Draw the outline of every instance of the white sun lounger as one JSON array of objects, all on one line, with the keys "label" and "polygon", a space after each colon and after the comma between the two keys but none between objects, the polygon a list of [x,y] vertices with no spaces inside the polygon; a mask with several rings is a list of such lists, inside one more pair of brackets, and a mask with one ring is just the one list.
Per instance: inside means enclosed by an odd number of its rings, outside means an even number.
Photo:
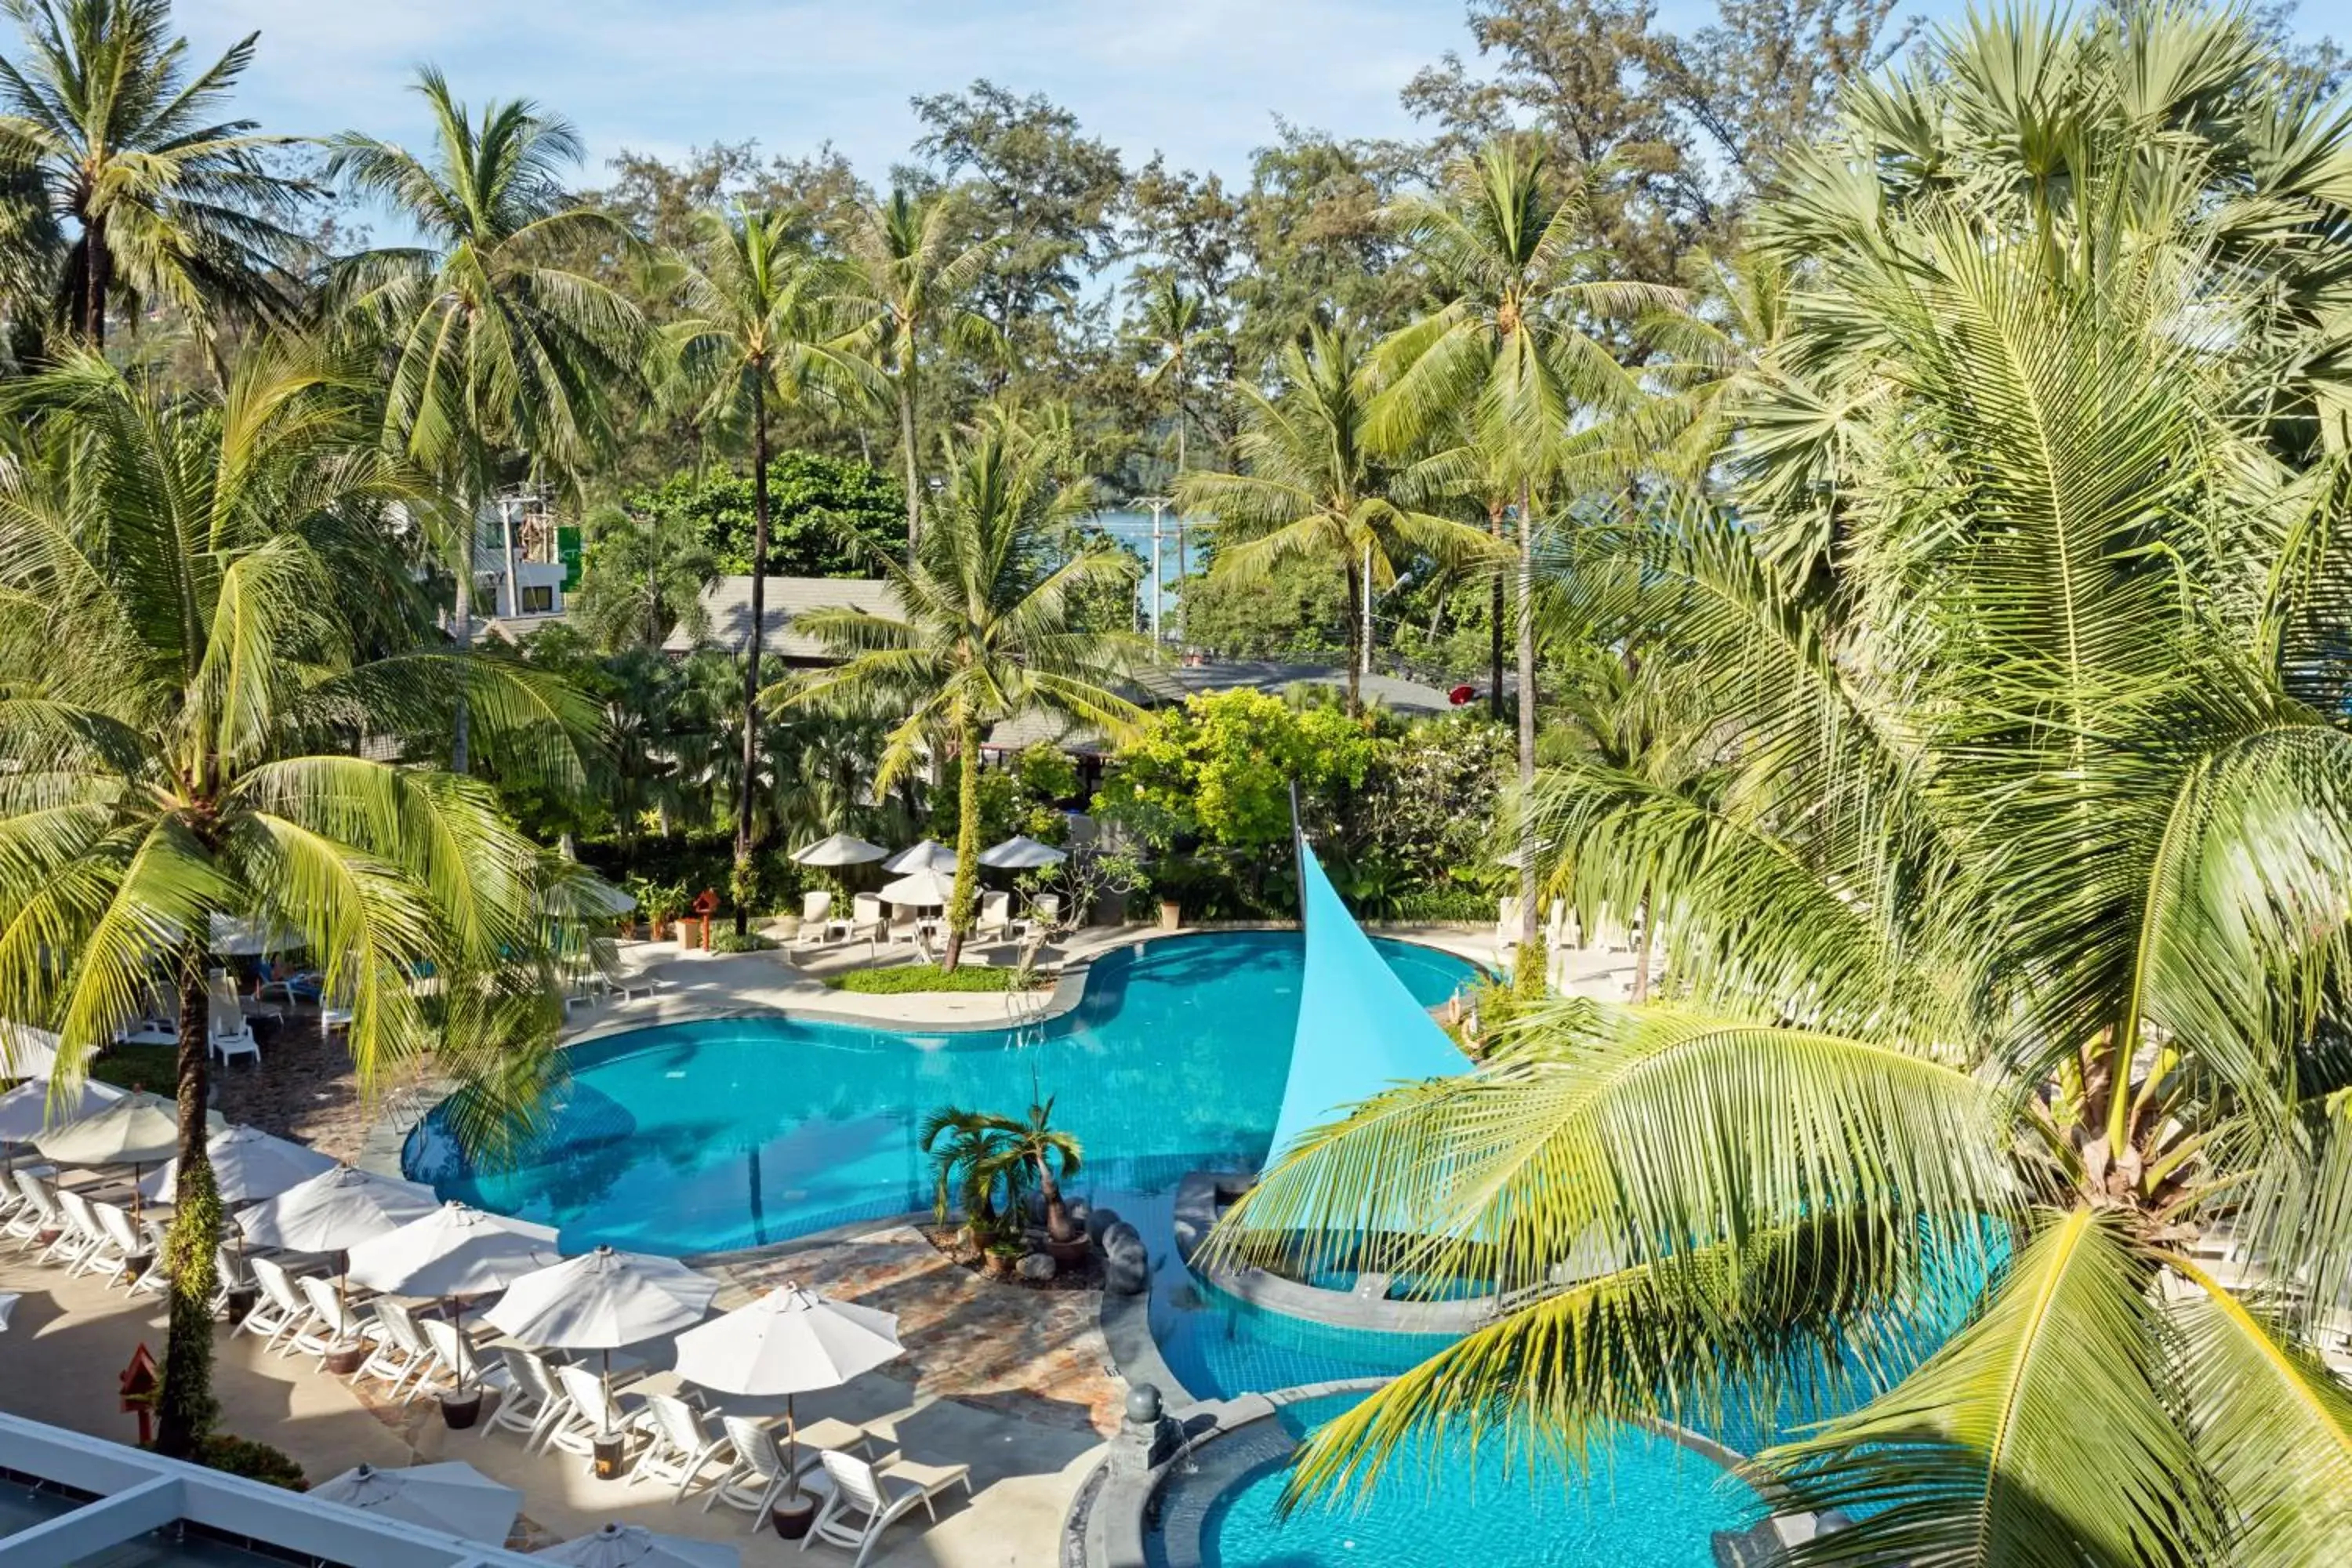
[{"label": "white sun lounger", "polygon": [[526,1452],[535,1452],[543,1447],[546,1435],[570,1413],[571,1400],[557,1384],[554,1374],[541,1355],[518,1345],[500,1345],[498,1349],[509,1382],[490,1418],[483,1423],[479,1436],[486,1439],[491,1430],[501,1428],[523,1433]]},{"label": "white sun lounger", "polygon": [[261,1064],[261,1053],[227,973],[216,970],[208,981],[208,1050],[220,1058],[225,1067],[236,1057],[250,1057],[257,1068]]},{"label": "white sun lounger", "polygon": [[960,1483],[971,1496],[970,1467],[924,1465],[893,1455],[877,1465],[839,1451],[824,1450],[819,1458],[834,1487],[803,1543],[820,1539],[856,1552],[853,1568],[863,1568],[887,1526],[919,1505],[936,1521],[935,1498]]},{"label": "white sun lounger", "polygon": [[651,1442],[629,1474],[631,1485],[646,1480],[676,1487],[673,1502],[680,1502],[703,1476],[702,1472],[730,1446],[730,1439],[722,1432],[715,1436],[706,1427],[704,1415],[674,1395],[648,1394],[645,1408]]}]

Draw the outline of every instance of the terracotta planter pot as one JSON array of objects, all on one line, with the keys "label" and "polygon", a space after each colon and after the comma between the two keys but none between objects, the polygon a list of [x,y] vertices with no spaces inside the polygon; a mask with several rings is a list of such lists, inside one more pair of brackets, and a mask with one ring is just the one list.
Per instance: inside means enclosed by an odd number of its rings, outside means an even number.
[{"label": "terracotta planter pot", "polygon": [[1088,1255],[1089,1242],[1081,1235],[1068,1242],[1047,1238],[1044,1248],[1058,1266],[1067,1267],[1083,1262]]},{"label": "terracotta planter pot", "polygon": [[988,1277],[998,1279],[1011,1279],[1017,1265],[1017,1258],[992,1250],[984,1254],[983,1268]]},{"label": "terracotta planter pot", "polygon": [[1181,907],[1179,901],[1172,900],[1162,900],[1159,906],[1160,929],[1166,931],[1173,931],[1181,928]]},{"label": "terracotta planter pot", "polygon": [[356,1373],[368,1358],[369,1349],[364,1343],[351,1343],[339,1346],[329,1352],[324,1360],[325,1369],[332,1375],[347,1377]]}]

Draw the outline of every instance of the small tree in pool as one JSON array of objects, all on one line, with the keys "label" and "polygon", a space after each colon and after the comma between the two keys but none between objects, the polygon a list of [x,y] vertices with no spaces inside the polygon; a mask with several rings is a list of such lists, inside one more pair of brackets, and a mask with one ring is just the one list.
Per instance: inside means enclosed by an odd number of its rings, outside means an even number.
[{"label": "small tree in pool", "polygon": [[1069,1214],[1061,1184],[1078,1173],[1084,1151],[1077,1138],[1051,1125],[1053,1098],[1034,1100],[1023,1119],[944,1107],[928,1115],[921,1125],[919,1144],[932,1159],[935,1176],[935,1210],[943,1224],[951,1208],[961,1207],[974,1238],[985,1246],[1000,1226],[1017,1227],[1023,1200],[1033,1188],[1043,1198],[1048,1238],[1066,1245],[1083,1234]]}]

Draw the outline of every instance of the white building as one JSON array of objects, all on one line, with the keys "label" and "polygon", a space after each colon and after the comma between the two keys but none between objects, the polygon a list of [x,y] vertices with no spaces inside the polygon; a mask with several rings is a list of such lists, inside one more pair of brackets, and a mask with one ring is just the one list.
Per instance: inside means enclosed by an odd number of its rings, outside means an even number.
[{"label": "white building", "polygon": [[488,629],[519,636],[565,615],[567,592],[577,584],[581,555],[580,531],[575,525],[562,522],[541,496],[529,490],[505,494],[486,504],[476,519],[473,596],[474,614],[488,623]]}]

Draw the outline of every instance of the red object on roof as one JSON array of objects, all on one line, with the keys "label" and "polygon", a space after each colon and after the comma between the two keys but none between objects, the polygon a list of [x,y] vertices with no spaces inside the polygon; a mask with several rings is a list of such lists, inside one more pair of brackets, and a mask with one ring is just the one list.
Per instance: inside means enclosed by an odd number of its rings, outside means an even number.
[{"label": "red object on roof", "polygon": [[1449,702],[1454,706],[1462,706],[1473,701],[1476,696],[1475,688],[1465,683],[1454,687],[1448,693]]}]

